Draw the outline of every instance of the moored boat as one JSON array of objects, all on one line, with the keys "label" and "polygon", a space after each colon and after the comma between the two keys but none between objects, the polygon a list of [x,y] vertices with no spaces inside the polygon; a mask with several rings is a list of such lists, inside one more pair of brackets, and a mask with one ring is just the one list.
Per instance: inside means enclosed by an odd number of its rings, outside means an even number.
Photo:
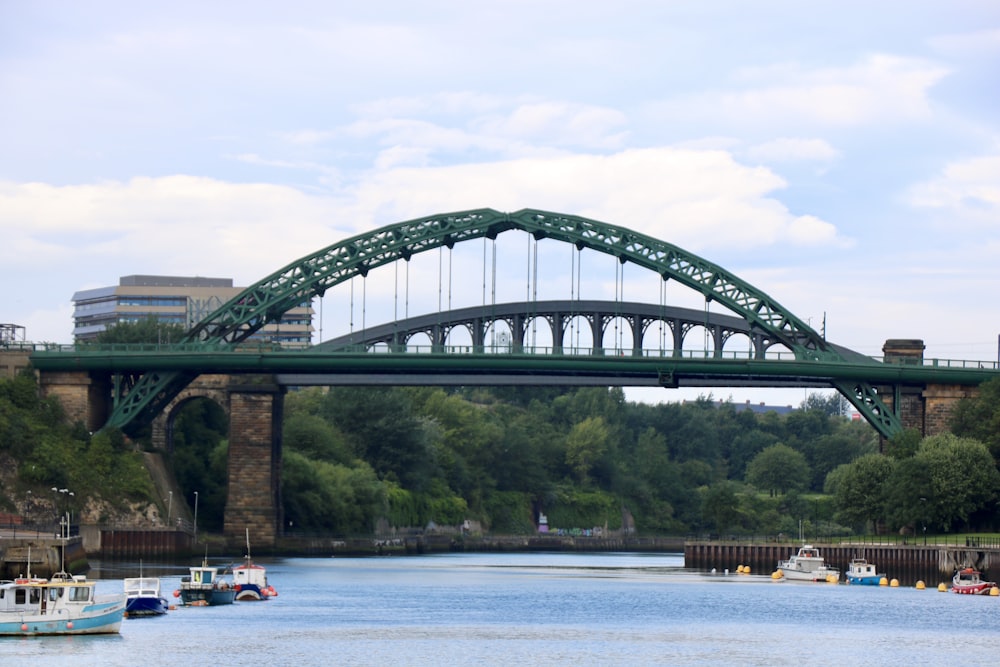
[{"label": "moored boat", "polygon": [[174,594],[186,606],[214,606],[232,604],[236,595],[236,588],[219,573],[219,568],[208,566],[206,559],[201,566],[191,567],[189,575],[181,578],[180,587]]},{"label": "moored boat", "polygon": [[0,636],[114,634],[119,632],[125,609],[125,595],[97,595],[95,591],[96,583],[81,575],[72,576],[61,572],[49,579],[29,577],[0,582]]},{"label": "moored boat", "polygon": [[236,601],[258,601],[277,596],[275,589],[268,583],[265,568],[253,562],[250,555],[249,533],[247,529],[247,552],[242,565],[233,568],[233,579],[236,592]]},{"label": "moored boat", "polygon": [[785,579],[791,580],[835,583],[839,581],[840,574],[838,569],[827,566],[818,549],[811,545],[802,545],[796,554],[783,561],[778,561],[778,570]]},{"label": "moored boat", "polygon": [[161,594],[161,584],[159,578],[139,576],[124,579],[124,587],[126,599],[125,613],[127,617],[157,616],[165,614],[169,608],[169,603]]},{"label": "moored boat", "polygon": [[846,584],[855,585],[880,585],[881,581],[885,578],[884,574],[877,573],[875,565],[862,558],[855,558],[851,560],[845,573]]},{"label": "moored boat", "polygon": [[970,567],[958,569],[953,577],[952,592],[960,594],[989,594],[992,588],[997,586],[996,582],[982,580],[981,572]]}]

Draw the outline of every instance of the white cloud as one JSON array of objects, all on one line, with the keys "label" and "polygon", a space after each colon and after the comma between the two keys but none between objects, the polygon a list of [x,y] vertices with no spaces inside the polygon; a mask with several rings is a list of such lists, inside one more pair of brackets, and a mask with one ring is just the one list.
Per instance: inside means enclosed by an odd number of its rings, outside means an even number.
[{"label": "white cloud", "polygon": [[669,99],[653,107],[665,118],[711,120],[775,127],[802,126],[852,127],[860,125],[926,121],[931,115],[928,91],[949,72],[944,67],[921,60],[876,53],[851,66],[810,69],[794,64],[742,69],[735,78],[733,90],[718,90]]},{"label": "white cloud", "polygon": [[770,170],[742,166],[725,152],[662,148],[624,151],[610,155],[569,155],[541,158],[527,158],[470,165],[418,169],[395,168],[375,173],[357,187],[356,198],[361,209],[390,221],[407,219],[433,212],[468,209],[486,206],[502,210],[537,208],[571,213],[626,226],[687,248],[757,247],[786,243],[797,245],[848,245],[832,225],[813,216],[795,217],[772,195],[786,184]]},{"label": "white cloud", "polygon": [[1000,28],[987,28],[982,30],[957,34],[940,35],[933,37],[929,40],[932,47],[945,55],[964,57],[986,57],[1000,53]]},{"label": "white cloud", "polygon": [[255,278],[341,237],[335,201],[304,194],[290,187],[264,184],[238,184],[188,176],[173,176],[161,178],[138,177],[127,181],[60,187],[43,184],[0,184],[0,226],[6,239],[0,250],[0,260],[14,269],[36,268],[37,258],[43,256],[63,269],[92,267],[125,275],[133,272],[202,275],[209,273]]},{"label": "white cloud", "polygon": [[948,223],[955,230],[964,221],[979,224],[985,224],[997,229],[1000,216],[1000,155],[987,155],[949,163],[937,178],[913,186],[908,194],[908,201],[913,207],[935,209],[948,216]]},{"label": "white cloud", "polygon": [[826,141],[821,139],[779,138],[748,147],[745,152],[746,156],[753,160],[769,163],[806,161],[831,162],[840,157],[840,153]]}]

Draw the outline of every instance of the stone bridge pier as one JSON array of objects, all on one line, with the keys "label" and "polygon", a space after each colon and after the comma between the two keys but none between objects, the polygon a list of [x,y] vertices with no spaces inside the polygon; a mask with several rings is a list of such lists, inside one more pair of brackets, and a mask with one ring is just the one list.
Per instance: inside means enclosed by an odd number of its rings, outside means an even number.
[{"label": "stone bridge pier", "polygon": [[[155,449],[165,452],[171,447],[173,416],[184,403],[194,398],[206,398],[212,400],[225,410],[229,418],[229,447],[227,469],[227,498],[224,516],[224,535],[234,548],[245,544],[247,530],[253,547],[265,550],[274,546],[283,526],[280,483],[284,389],[269,375],[202,375],[181,392],[152,424],[152,443]],[[40,390],[43,395],[58,397],[70,421],[82,423],[91,431],[97,431],[105,423],[111,407],[111,386],[108,378],[97,378],[85,372],[40,373]]]},{"label": "stone bridge pier", "polygon": [[[934,384],[924,385],[883,385],[875,387],[886,406],[896,411],[904,428],[917,430],[925,437],[939,434],[948,430],[951,413],[958,401],[964,398],[973,398],[979,395],[978,387],[974,386]],[[883,357],[886,363],[907,364],[923,364],[925,346],[922,339],[891,339],[886,341],[883,347]],[[885,443],[879,442],[883,451]]]},{"label": "stone bridge pier", "polygon": [[244,542],[248,531],[253,544],[265,547],[274,547],[283,523],[280,482],[284,388],[274,383],[273,377],[235,377],[236,382],[229,386],[229,407],[230,423],[228,465],[228,493],[224,519],[224,533],[230,544]]}]

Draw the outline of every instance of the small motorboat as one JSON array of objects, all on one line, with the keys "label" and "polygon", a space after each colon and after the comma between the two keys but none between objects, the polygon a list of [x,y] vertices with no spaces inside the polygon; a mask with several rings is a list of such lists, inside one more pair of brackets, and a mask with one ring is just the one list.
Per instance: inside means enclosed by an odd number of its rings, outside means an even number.
[{"label": "small motorboat", "polygon": [[996,582],[982,580],[981,572],[970,567],[958,569],[953,577],[952,592],[960,594],[989,594],[992,588],[997,586]]},{"label": "small motorboat", "polygon": [[855,558],[851,560],[845,573],[846,584],[855,585],[880,585],[881,581],[885,578],[885,574],[877,573],[875,565],[862,558]]},{"label": "small motorboat", "polygon": [[156,616],[166,614],[169,608],[169,603],[161,594],[161,583],[158,578],[141,576],[124,579],[124,587],[126,598],[125,613],[127,617],[133,617]]},{"label": "small motorboat", "polygon": [[181,578],[180,588],[174,592],[174,596],[179,598],[184,606],[213,606],[233,604],[237,592],[234,585],[218,573],[220,568],[208,566],[206,558],[201,566],[191,567],[189,575]]},{"label": "small motorboat", "polygon": [[783,578],[789,580],[837,583],[840,576],[839,570],[826,566],[825,562],[818,549],[811,545],[804,545],[798,549],[798,553],[786,560],[778,562],[778,570]]},{"label": "small motorboat", "polygon": [[277,596],[276,590],[268,583],[265,568],[253,562],[250,555],[249,533],[247,528],[247,552],[242,565],[233,568],[233,579],[236,590],[236,601],[258,601]]}]

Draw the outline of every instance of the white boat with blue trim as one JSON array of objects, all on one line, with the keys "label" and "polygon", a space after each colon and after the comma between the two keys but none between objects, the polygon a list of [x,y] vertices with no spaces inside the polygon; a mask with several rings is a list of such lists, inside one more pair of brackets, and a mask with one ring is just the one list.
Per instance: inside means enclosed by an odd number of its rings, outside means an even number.
[{"label": "white boat with blue trim", "polygon": [[887,576],[883,573],[878,573],[875,565],[862,558],[853,558],[850,563],[845,573],[846,583],[850,585],[873,585],[878,587]]},{"label": "white boat with blue trim", "polygon": [[138,617],[157,616],[166,614],[169,608],[169,602],[161,595],[161,583],[159,578],[142,576],[138,577],[125,578],[123,583],[126,596],[126,616],[132,618]]},{"label": "white boat with blue trim", "polygon": [[0,636],[115,634],[119,632],[125,609],[125,594],[96,595],[96,581],[89,581],[82,575],[71,576],[61,572],[48,579],[29,576],[0,582]]}]

